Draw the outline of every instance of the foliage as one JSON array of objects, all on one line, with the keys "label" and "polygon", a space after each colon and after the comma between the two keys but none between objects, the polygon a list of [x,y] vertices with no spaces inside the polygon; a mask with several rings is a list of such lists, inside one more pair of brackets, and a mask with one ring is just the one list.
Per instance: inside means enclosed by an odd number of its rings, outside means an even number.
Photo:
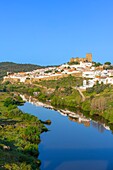
[{"label": "foliage", "polygon": [[47,98],[47,95],[43,93],[41,93],[38,95],[38,99],[43,102],[45,102]]},{"label": "foliage", "polygon": [[99,62],[93,62],[93,66],[96,67],[103,65]]},{"label": "foliage", "polygon": [[5,99],[4,104],[4,106],[8,107],[10,105],[15,105],[16,104],[16,100],[12,99],[14,98],[8,97],[10,98]]},{"label": "foliage", "polygon": [[51,73],[52,71],[53,70],[48,70],[43,73]]},{"label": "foliage", "polygon": [[17,94],[17,97],[11,94],[2,92],[0,96],[0,147],[0,168],[7,169],[18,170],[22,169],[27,170],[38,170],[40,165],[40,161],[38,159],[37,161],[38,151],[38,145],[40,141],[40,135],[43,131],[47,131],[47,129],[38,119],[38,118],[32,115],[26,113],[22,113],[17,107],[15,104],[15,100],[17,105],[18,102],[22,100]]},{"label": "foliage", "polygon": [[106,62],[103,64],[107,65],[111,65],[111,62]]},{"label": "foliage", "polygon": [[56,80],[45,80],[38,83],[37,84],[44,86],[48,88],[56,88],[57,86],[62,87],[70,87],[71,86],[72,87],[81,86],[82,84],[83,79],[78,77],[76,77],[69,75],[71,76],[66,77]]},{"label": "foliage", "polygon": [[80,63],[76,61],[74,62],[68,62],[69,65],[78,65]]},{"label": "foliage", "polygon": [[12,105],[20,105],[24,103],[20,96],[17,96],[13,97],[15,96],[11,97],[13,96],[6,98],[4,101],[4,106],[8,107]]},{"label": "foliage", "polygon": [[98,94],[102,92],[107,88],[111,86],[109,84],[105,84],[101,83],[100,85],[97,81],[97,84],[90,88],[87,88],[86,91],[87,93],[91,93],[96,92],[94,93]]},{"label": "foliage", "polygon": [[55,91],[53,98],[51,100],[51,104],[55,106],[61,106],[70,107],[74,107],[76,108],[79,104],[80,106],[81,101],[81,97],[79,93],[77,92],[79,91],[74,90],[70,87],[65,88],[61,89]]},{"label": "foliage", "polygon": [[90,100],[85,100],[82,104],[82,110],[87,111],[91,112],[90,111]]}]

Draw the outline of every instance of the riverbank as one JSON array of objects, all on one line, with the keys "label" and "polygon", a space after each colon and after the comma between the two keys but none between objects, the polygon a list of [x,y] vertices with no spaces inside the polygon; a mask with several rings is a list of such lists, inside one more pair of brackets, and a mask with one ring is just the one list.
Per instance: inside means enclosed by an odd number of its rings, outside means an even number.
[{"label": "riverbank", "polygon": [[5,90],[11,92],[11,91],[23,94],[27,94],[27,95],[32,97],[39,101],[38,105],[39,103],[42,107],[43,106],[40,102],[49,104],[56,108],[60,110],[60,111],[65,108],[70,111],[76,113],[83,113],[83,116],[85,116],[94,120],[100,120],[98,121],[108,126],[109,126],[113,132],[113,86],[109,85],[99,84],[97,83],[94,87],[86,89],[87,90],[82,92],[85,98],[83,100],[82,96],[75,87],[78,83],[80,83],[78,78],[74,78],[73,76],[69,76],[69,77],[58,80],[49,81],[34,82],[34,84],[30,84],[30,86],[27,84],[22,83],[14,84],[9,83],[11,82],[6,82],[6,84],[3,84],[1,90],[3,91]]},{"label": "riverbank", "polygon": [[89,119],[85,117],[82,113],[80,114],[78,114],[69,110],[65,109],[57,108],[51,105],[51,103],[44,103],[39,101],[34,97],[26,95],[20,95],[22,99],[26,102],[30,102],[30,103],[35,105],[38,106],[44,107],[48,109],[51,109],[56,110],[61,114],[64,116],[68,116],[72,118],[80,118],[81,116],[81,120],[91,121],[89,120],[91,120],[89,117]]},{"label": "riverbank", "polygon": [[38,145],[40,142],[40,134],[45,131],[47,131],[47,129],[41,121],[39,121],[37,117],[24,113],[17,108],[17,105],[22,105],[23,101],[19,96],[12,93],[6,93],[0,92],[0,169],[3,170],[7,169],[16,170],[24,169],[25,170],[38,170],[40,165],[40,161],[37,158],[39,154],[38,149]]}]

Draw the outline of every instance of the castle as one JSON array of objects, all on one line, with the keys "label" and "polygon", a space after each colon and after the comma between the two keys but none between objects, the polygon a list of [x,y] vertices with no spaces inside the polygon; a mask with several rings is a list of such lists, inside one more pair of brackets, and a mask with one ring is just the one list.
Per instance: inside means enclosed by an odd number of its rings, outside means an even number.
[{"label": "castle", "polygon": [[87,53],[86,56],[86,58],[78,58],[80,57],[72,58],[70,59],[70,63],[76,62],[80,63],[81,62],[92,62],[92,54],[91,53]]}]

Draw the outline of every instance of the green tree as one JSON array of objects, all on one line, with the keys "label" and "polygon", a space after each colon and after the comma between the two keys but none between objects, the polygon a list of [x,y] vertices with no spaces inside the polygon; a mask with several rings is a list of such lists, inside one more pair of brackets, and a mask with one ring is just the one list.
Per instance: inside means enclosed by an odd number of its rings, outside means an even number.
[{"label": "green tree", "polygon": [[6,98],[4,102],[4,106],[8,107],[10,105],[14,105],[15,104],[15,100],[13,98],[9,97],[10,98]]},{"label": "green tree", "polygon": [[103,65],[99,62],[94,62],[94,66],[97,67]]},{"label": "green tree", "polygon": [[111,62],[106,62],[103,64],[107,65],[111,65]]}]

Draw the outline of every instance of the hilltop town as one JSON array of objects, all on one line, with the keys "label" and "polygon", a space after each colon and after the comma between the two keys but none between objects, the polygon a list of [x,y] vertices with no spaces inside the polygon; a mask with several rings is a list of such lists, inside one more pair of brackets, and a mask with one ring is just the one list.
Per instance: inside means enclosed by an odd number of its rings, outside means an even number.
[{"label": "hilltop town", "polygon": [[96,63],[92,61],[92,55],[91,53],[87,53],[85,58],[81,58],[77,57],[75,58],[71,58],[69,62],[65,64],[59,65],[61,66],[47,67],[38,69],[28,72],[24,72],[14,73],[8,72],[6,76],[2,79],[5,81],[16,82],[30,83],[31,84],[34,82],[39,82],[43,80],[56,80],[64,77],[68,77],[70,75],[77,77],[82,77],[83,79],[83,84],[80,88],[85,90],[87,88],[92,87],[96,84],[97,80],[99,84],[103,83],[104,84],[113,84],[113,70],[111,69],[110,68],[111,63],[109,62],[107,62],[103,65],[99,63]]}]

